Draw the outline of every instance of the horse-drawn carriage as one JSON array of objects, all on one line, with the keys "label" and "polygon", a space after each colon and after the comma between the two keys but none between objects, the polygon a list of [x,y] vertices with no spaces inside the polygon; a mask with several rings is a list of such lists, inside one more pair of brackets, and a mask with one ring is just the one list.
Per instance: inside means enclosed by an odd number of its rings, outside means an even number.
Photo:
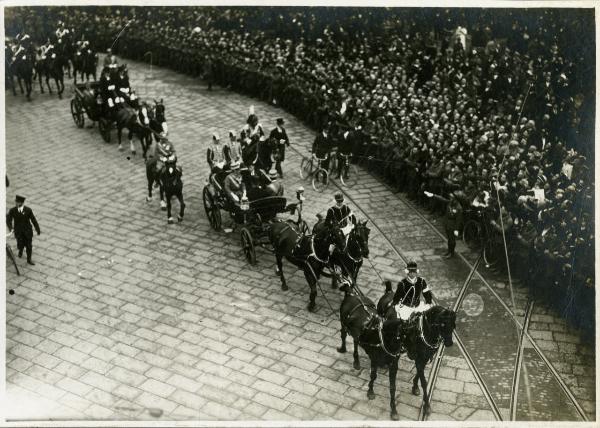
[{"label": "horse-drawn carriage", "polygon": [[85,123],[85,114],[92,122],[98,122],[98,128],[102,137],[106,142],[110,142],[111,121],[104,117],[104,111],[101,100],[97,96],[100,84],[99,82],[88,82],[74,85],[74,97],[71,101],[71,112],[74,122],[79,128],[83,128]]},{"label": "horse-drawn carriage", "polygon": [[[285,221],[292,227],[302,234],[308,233],[309,229],[307,223],[302,219],[303,189],[297,190],[296,195],[297,202],[289,203],[283,195],[266,196],[251,200],[243,197],[239,204],[234,203],[226,194],[222,183],[217,174],[212,174],[203,190],[203,201],[206,214],[211,226],[215,230],[220,230],[222,225],[221,210],[228,212],[235,224],[240,227],[240,234],[241,244],[246,260],[251,264],[256,264],[256,254],[255,249],[258,245],[269,250],[268,230],[271,223]],[[276,216],[283,213],[297,214],[297,219],[282,220]]]}]

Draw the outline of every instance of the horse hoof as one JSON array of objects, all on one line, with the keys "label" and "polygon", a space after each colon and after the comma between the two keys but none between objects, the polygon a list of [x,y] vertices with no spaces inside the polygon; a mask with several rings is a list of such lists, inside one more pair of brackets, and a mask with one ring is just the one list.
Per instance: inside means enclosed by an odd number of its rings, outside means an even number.
[{"label": "horse hoof", "polygon": [[181,216],[176,217],[178,218],[178,222],[182,222],[183,221],[183,217]]},{"label": "horse hoof", "polygon": [[288,288],[287,284],[282,284],[281,288],[284,292],[285,291],[289,290],[289,286]]},{"label": "horse hoof", "polygon": [[336,348],[338,353],[346,353],[347,351],[346,347],[340,347]]},{"label": "horse hoof", "polygon": [[353,364],[353,368],[356,370],[361,370],[361,367],[359,362],[357,361],[356,360]]},{"label": "horse hoof", "polygon": [[427,416],[429,416],[431,414],[431,410],[432,410],[430,405],[426,403],[425,402],[423,409],[424,414]]},{"label": "horse hoof", "polygon": [[308,311],[312,313],[314,313],[316,309],[316,304],[312,303],[309,303],[307,307]]},{"label": "horse hoof", "polygon": [[148,197],[147,195],[146,200],[146,202],[150,202],[154,199],[152,197]]},{"label": "horse hoof", "polygon": [[122,145],[119,145],[118,148],[119,151],[122,151],[123,149]]},{"label": "horse hoof", "polygon": [[398,413],[396,412],[392,412],[390,418],[391,416],[391,420],[398,421],[399,419]]},{"label": "horse hoof", "polygon": [[368,391],[367,394],[368,399],[371,400],[375,399],[375,393],[372,391]]},{"label": "horse hoof", "polygon": [[417,387],[413,387],[412,390],[412,394],[416,396],[419,396],[420,394],[420,389]]},{"label": "horse hoof", "polygon": [[174,219],[171,217],[169,218],[168,219],[168,224],[172,224],[174,223]]}]

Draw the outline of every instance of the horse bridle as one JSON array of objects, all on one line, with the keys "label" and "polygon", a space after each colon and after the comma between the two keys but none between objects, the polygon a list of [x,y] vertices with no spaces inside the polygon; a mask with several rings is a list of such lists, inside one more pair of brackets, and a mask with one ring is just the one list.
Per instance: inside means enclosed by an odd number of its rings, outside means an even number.
[{"label": "horse bridle", "polygon": [[[438,334],[438,340],[437,344],[433,345],[432,345],[426,340],[423,327],[423,321],[426,317],[425,313],[421,314],[421,315],[419,319],[419,327],[420,337],[424,344],[431,349],[438,349],[441,344],[443,340],[443,339],[439,333]],[[438,324],[436,322],[435,324],[431,324],[432,327],[434,327]],[[428,325],[430,323],[426,320]]]}]

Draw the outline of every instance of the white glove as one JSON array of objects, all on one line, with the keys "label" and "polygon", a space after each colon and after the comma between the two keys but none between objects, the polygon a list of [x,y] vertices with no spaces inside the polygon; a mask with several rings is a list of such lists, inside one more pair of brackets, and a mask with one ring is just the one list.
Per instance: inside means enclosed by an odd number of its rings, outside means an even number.
[{"label": "white glove", "polygon": [[454,230],[454,234],[457,238],[459,235],[459,234],[458,230]]},{"label": "white glove", "polygon": [[334,244],[330,244],[329,249],[329,253],[332,254],[335,248],[335,245]]},{"label": "white glove", "polygon": [[424,194],[428,197],[432,197],[433,195],[431,192],[425,191],[424,190]]}]

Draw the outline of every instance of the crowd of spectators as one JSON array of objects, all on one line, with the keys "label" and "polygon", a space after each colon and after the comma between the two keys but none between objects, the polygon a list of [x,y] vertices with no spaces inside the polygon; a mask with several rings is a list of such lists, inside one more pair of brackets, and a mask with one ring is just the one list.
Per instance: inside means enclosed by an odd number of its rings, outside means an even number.
[{"label": "crowd of spectators", "polygon": [[[63,20],[100,49],[107,49],[126,25],[115,48],[121,55],[166,66],[261,99],[284,108],[313,127],[355,132],[354,159],[377,171],[395,188],[428,208],[442,212],[444,208],[424,196],[424,191],[459,198],[467,215],[478,204],[490,211],[489,218],[498,220],[499,204],[504,205],[503,222],[493,221],[497,232],[506,234],[514,274],[540,293],[554,300],[593,301],[594,283],[594,179],[595,55],[594,14],[590,9],[303,8],[284,7],[114,7],[18,8],[7,14],[7,31],[18,32],[19,26],[33,29],[40,22]],[[43,24],[34,36],[44,41]]]}]

